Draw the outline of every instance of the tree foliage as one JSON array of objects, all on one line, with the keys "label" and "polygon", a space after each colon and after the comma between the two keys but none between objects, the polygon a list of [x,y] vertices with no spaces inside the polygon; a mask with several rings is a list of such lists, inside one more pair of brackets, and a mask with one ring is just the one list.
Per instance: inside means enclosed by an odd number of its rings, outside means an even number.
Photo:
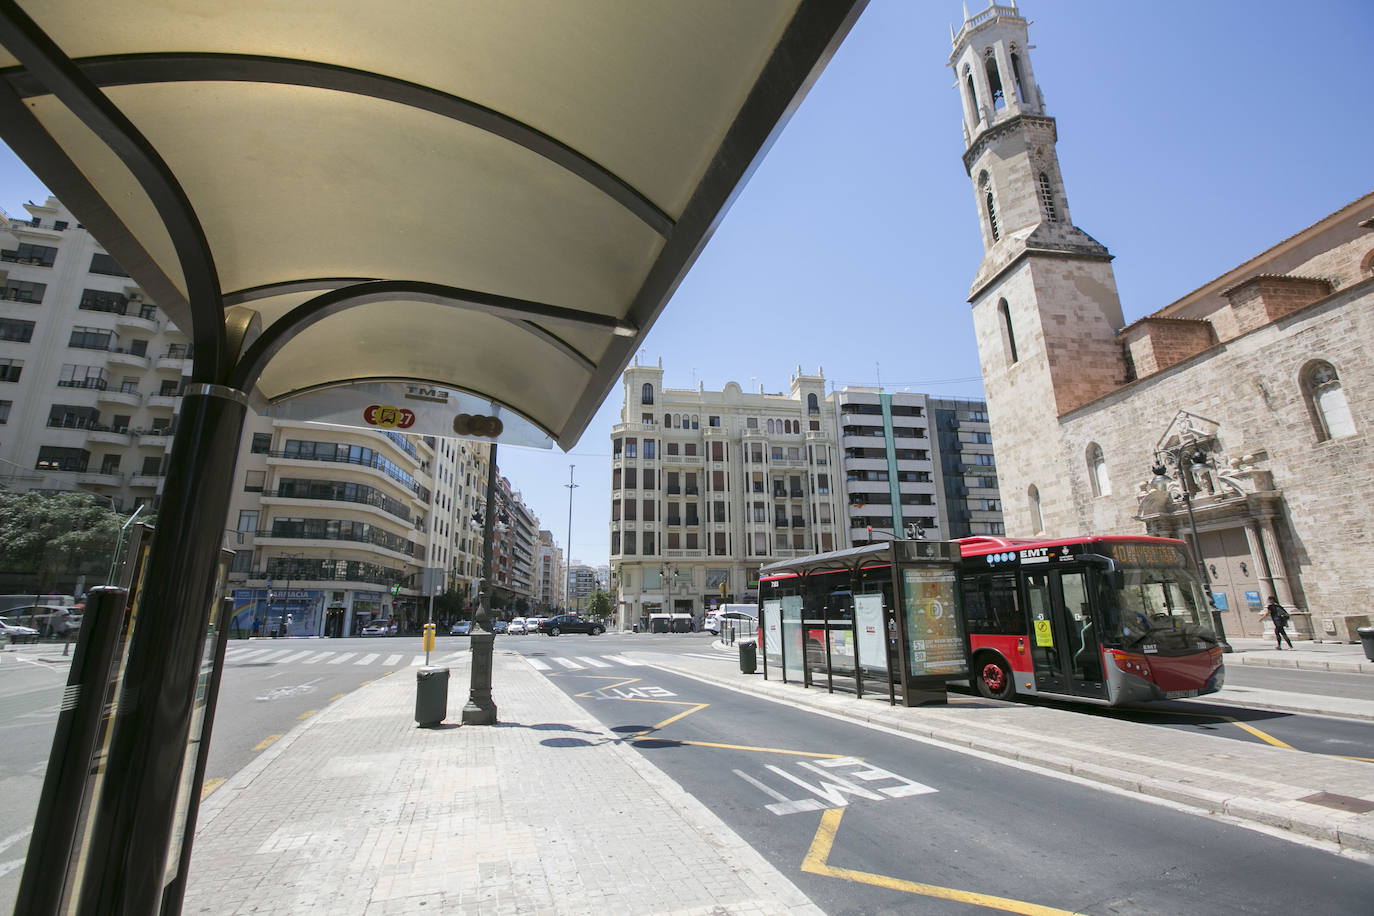
[{"label": "tree foliage", "polygon": [[605,619],[611,615],[611,603],[609,595],[603,590],[597,589],[591,595],[589,599],[587,616],[594,619]]},{"label": "tree foliage", "polygon": [[[19,493],[0,491],[0,571],[31,577],[33,589],[45,590],[60,583],[68,586],[82,576],[102,576],[108,572],[121,528],[128,519],[99,498],[87,493],[45,493],[34,491]],[[146,513],[139,520],[149,518]]]}]

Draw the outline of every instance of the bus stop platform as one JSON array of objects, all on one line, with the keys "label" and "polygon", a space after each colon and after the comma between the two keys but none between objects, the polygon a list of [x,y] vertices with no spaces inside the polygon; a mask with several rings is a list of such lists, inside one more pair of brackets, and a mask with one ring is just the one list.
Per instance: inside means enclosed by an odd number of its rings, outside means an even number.
[{"label": "bus stop platform", "polygon": [[[824,686],[803,687],[740,672],[739,666],[697,657],[637,654],[641,660],[672,672],[782,703],[895,730],[921,740],[1059,773],[1128,792],[1184,805],[1223,818],[1273,831],[1288,832],[1374,862],[1374,760],[1296,751],[1263,730],[1265,721],[1284,711],[1374,719],[1374,701],[1283,692],[1289,704],[1284,710],[1268,710],[1245,693],[1224,691],[1186,703],[1198,706],[1199,712],[1159,711],[1160,725],[1113,715],[1085,714],[1085,708],[1059,702],[998,702],[952,692],[948,706],[905,707],[889,705],[885,694],[828,693]],[[1214,718],[1222,728],[1236,728],[1244,740],[1161,726],[1181,716]],[[736,648],[717,644],[729,660]],[[1149,704],[1131,708],[1150,716]]]}]

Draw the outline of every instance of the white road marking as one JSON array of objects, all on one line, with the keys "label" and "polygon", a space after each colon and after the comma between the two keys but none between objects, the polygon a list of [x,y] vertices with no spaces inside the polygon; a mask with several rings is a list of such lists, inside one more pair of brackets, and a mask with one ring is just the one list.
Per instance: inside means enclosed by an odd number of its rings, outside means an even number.
[{"label": "white road marking", "polygon": [[305,664],[314,664],[334,654],[332,650],[327,651],[322,651],[315,654],[302,662]]},{"label": "white road marking", "polygon": [[238,653],[233,656],[232,660],[236,662],[252,658],[265,654],[270,650],[264,649],[253,649]]},{"label": "white road marking", "polygon": [[268,652],[268,654],[257,659],[257,662],[262,663],[279,661],[281,657],[290,654],[290,650],[277,650]]},{"label": "white road marking", "polygon": [[359,653],[344,653],[329,661],[329,665],[342,664],[342,663],[358,654]]},{"label": "white road marking", "polygon": [[572,670],[581,670],[584,666],[577,663],[571,659],[560,657],[555,657],[554,659],[557,663],[565,668]]},{"label": "white road marking", "polygon": [[402,654],[397,653],[395,654],[389,655],[383,664],[388,667],[398,664],[402,658]]},{"label": "white road marking", "polygon": [[425,662],[424,654],[414,656],[409,666],[416,667],[423,666]]},{"label": "white road marking", "polygon": [[550,670],[550,666],[541,660],[528,658],[525,660],[534,668],[539,671],[545,671]]},{"label": "white road marking", "polygon": [[601,660],[589,657],[577,657],[579,661],[581,661],[593,667],[602,668],[609,668],[613,666]]},{"label": "white road marking", "polygon": [[611,660],[623,665],[630,666],[641,666],[644,664],[620,655],[610,654],[603,657]]},{"label": "white road marking", "polygon": [[370,653],[357,660],[354,664],[361,666],[370,664],[380,657],[380,653]]},{"label": "white road marking", "polygon": [[311,650],[298,652],[278,660],[281,663],[288,663],[298,661],[311,654]]}]

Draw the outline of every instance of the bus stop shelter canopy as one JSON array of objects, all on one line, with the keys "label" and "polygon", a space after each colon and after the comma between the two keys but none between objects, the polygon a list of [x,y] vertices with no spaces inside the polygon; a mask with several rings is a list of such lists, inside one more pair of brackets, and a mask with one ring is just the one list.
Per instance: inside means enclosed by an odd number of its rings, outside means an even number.
[{"label": "bus stop shelter canopy", "polygon": [[518,414],[566,448],[575,443],[704,244],[730,201],[858,16],[863,0],[513,0],[300,4],[246,1],[198,7],[136,0],[0,0],[0,134],[195,344],[194,380],[249,392],[259,407],[359,381],[404,380],[468,392]]},{"label": "bus stop shelter canopy", "polygon": [[[213,704],[200,695],[200,675],[221,569],[220,545],[244,420],[249,405],[312,420],[304,405],[357,392],[362,415],[397,417],[396,403],[363,399],[380,385],[413,386],[426,404],[452,392],[569,449],[575,443],[711,234],[730,202],[858,16],[864,0],[337,0],[330,3],[0,0],[0,135],[194,343],[193,378],[184,386],[176,432],[118,675],[118,707],[103,754],[107,779],[93,798],[88,829],[72,817],[37,819],[21,890],[25,912],[56,912],[64,887],[80,887],[74,913],[167,913],[179,910]],[[87,760],[49,770],[72,775],[74,792],[44,792],[55,812],[64,798],[82,798]]]}]

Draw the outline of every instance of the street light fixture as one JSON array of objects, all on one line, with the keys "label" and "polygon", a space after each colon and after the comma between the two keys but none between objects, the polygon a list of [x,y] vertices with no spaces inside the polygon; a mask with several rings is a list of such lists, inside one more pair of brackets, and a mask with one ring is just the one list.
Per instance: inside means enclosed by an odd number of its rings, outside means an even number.
[{"label": "street light fixture", "polygon": [[[1172,479],[1166,461],[1171,463],[1177,473],[1177,481],[1187,516],[1191,534],[1193,554],[1196,570],[1203,584],[1217,637],[1224,653],[1234,651],[1225,638],[1221,612],[1216,607],[1210,577],[1203,561],[1199,535],[1191,498],[1190,478],[1196,470],[1210,468],[1210,462],[1195,436],[1181,436],[1177,444],[1173,446],[1162,446],[1156,449],[1152,484],[1166,490]],[[1185,458],[1188,466],[1185,471]]]},{"label": "street light fixture", "polygon": [[462,710],[461,720],[463,725],[492,725],[497,723],[497,709],[491,695],[494,633],[489,626],[491,592],[494,580],[493,557],[493,544],[496,515],[497,442],[490,443],[488,459],[488,474],[483,519],[483,576],[481,580],[479,603],[471,625],[469,638],[472,657],[469,700]]}]

